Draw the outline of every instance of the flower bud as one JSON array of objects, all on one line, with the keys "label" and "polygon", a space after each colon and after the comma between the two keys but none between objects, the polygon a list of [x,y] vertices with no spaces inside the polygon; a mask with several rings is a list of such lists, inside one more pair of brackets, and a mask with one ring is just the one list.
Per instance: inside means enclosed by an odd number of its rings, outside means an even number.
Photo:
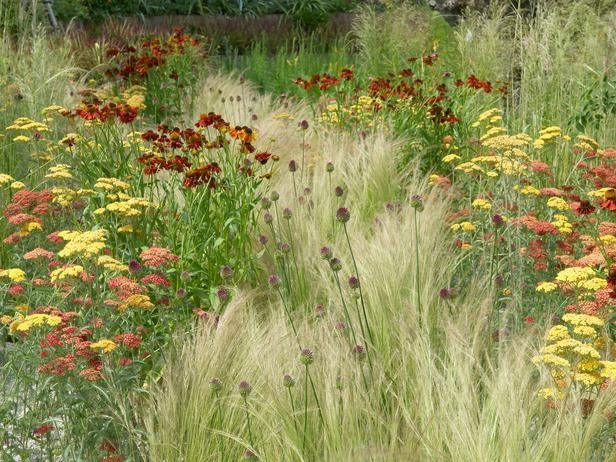
[{"label": "flower bud", "polygon": [[314,359],[314,354],[312,350],[308,348],[303,348],[300,354],[300,362],[305,365],[309,365],[313,363]]},{"label": "flower bud", "polygon": [[252,386],[249,382],[245,381],[241,381],[238,386],[238,390],[240,394],[243,398],[247,398],[250,394],[252,390]]},{"label": "flower bud", "polygon": [[289,374],[284,374],[283,379],[283,386],[287,388],[291,388],[294,386],[296,382],[294,378]]},{"label": "flower bud", "polygon": [[266,210],[270,208],[272,204],[272,202],[269,198],[265,197],[264,196],[261,200],[261,204],[262,208]]},{"label": "flower bud", "polygon": [[221,380],[217,378],[213,378],[210,382],[210,388],[215,392],[219,392],[222,388],[222,384]]},{"label": "flower bud", "polygon": [[342,269],[342,265],[340,260],[338,258],[334,257],[335,258],[331,258],[329,262],[330,266],[331,269],[335,272],[337,272],[341,270]]},{"label": "flower bud", "polygon": [[342,207],[337,210],[336,215],[336,220],[343,224],[348,222],[350,218],[350,212],[347,208],[343,207]]},{"label": "flower bud", "polygon": [[223,265],[220,269],[219,273],[222,279],[228,279],[232,277],[233,275],[233,269],[228,265]]},{"label": "flower bud", "polygon": [[333,253],[330,247],[325,246],[320,249],[320,254],[321,258],[325,260],[329,260],[333,257]]},{"label": "flower bud", "polygon": [[280,277],[276,274],[273,274],[268,277],[268,281],[269,285],[273,288],[277,288],[280,287],[281,283],[282,282]]}]

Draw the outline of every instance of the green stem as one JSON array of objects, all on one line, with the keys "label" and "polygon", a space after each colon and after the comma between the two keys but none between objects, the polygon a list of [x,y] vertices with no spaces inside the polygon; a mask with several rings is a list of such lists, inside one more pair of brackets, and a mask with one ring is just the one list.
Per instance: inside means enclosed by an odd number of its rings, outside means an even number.
[{"label": "green stem", "polygon": [[[369,340],[373,345],[373,338],[368,321],[366,308],[365,306],[363,294],[361,280],[359,284],[359,289],[360,299],[364,320],[368,334]],[[343,226],[347,242],[352,260],[356,276],[359,280],[360,276],[350,241],[349,235],[347,230],[346,223],[344,223]],[[359,318],[360,320],[360,324],[362,323],[362,319],[360,314]],[[362,334],[363,332],[363,326],[362,328]]]},{"label": "green stem", "polygon": [[303,434],[302,449],[302,453],[305,453],[305,447],[307,432],[307,426],[308,418],[307,420],[308,413],[307,415],[308,399],[308,382],[309,378],[308,365],[307,363],[305,366],[305,375],[304,398],[304,421]]}]

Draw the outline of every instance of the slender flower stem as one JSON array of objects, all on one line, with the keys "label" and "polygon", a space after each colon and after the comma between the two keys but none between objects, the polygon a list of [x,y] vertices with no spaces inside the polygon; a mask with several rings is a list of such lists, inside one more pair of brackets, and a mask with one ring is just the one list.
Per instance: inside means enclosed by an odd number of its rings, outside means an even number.
[{"label": "slender flower stem", "polygon": [[333,271],[334,278],[338,287],[340,296],[344,311],[346,319],[349,325],[351,332],[354,344],[358,343],[350,314],[345,300],[342,291],[340,282],[337,273]]},{"label": "slender flower stem", "polygon": [[289,386],[288,389],[287,387],[290,403],[291,405],[293,422],[296,434],[298,433],[298,429],[297,424],[295,407],[291,389]]},{"label": "slender flower stem", "polygon": [[[218,419],[218,427],[221,431],[222,429],[222,408],[220,402],[220,400],[219,391],[216,391],[216,395]],[[222,435],[218,435],[219,448],[220,456],[220,460],[224,460],[224,453]]]},{"label": "slender flower stem", "polygon": [[[370,328],[367,316],[367,313],[364,300],[361,281],[358,287],[359,289],[360,299],[364,320],[368,334],[368,338],[373,345],[373,337]],[[343,226],[348,246],[352,260],[357,279],[361,278],[359,272],[350,241],[350,238],[347,230],[346,223],[343,223]],[[360,323],[363,321],[360,315]]]},{"label": "slender flower stem", "polygon": [[248,404],[246,396],[244,399],[245,411],[247,421],[247,425],[249,437],[249,441],[252,448],[254,449],[255,447],[251,429],[250,414],[248,408]]},{"label": "slender flower stem", "polygon": [[305,447],[307,432],[307,419],[308,413],[307,415],[308,399],[308,383],[309,377],[308,364],[305,364],[305,375],[304,398],[304,421],[303,434],[302,449],[302,453],[306,452],[305,451]]},{"label": "slender flower stem", "polygon": [[417,309],[419,316],[420,320],[422,316],[421,309],[420,277],[419,239],[418,214],[417,207],[414,210],[414,223],[415,245],[415,276],[417,305]]}]

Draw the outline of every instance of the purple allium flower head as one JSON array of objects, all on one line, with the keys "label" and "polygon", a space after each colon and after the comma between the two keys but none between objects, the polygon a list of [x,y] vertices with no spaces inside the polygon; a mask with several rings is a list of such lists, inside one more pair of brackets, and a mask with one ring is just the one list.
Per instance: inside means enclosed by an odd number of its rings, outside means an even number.
[{"label": "purple allium flower head", "polygon": [[222,286],[219,286],[216,293],[218,298],[222,301],[226,301],[229,297],[229,291],[226,287]]},{"label": "purple allium flower head", "polygon": [[452,292],[451,291],[449,288],[441,288],[439,292],[439,296],[444,299],[450,297]]},{"label": "purple allium flower head", "polygon": [[322,259],[327,260],[331,259],[333,256],[333,252],[330,247],[326,246],[325,246],[320,249],[320,255]]},{"label": "purple allium flower head", "polygon": [[346,324],[342,321],[339,321],[335,323],[334,327],[336,331],[343,332],[343,333],[345,332],[347,328]]},{"label": "purple allium flower head", "polygon": [[294,378],[289,374],[284,374],[283,379],[283,383],[284,387],[289,388],[293,387],[294,386],[296,382]]},{"label": "purple allium flower head", "polygon": [[505,223],[504,219],[501,215],[497,214],[496,214],[492,216],[492,222],[495,226],[499,227],[504,225]]},{"label": "purple allium flower head", "polygon": [[364,360],[367,354],[365,347],[361,345],[355,345],[352,350],[353,354],[359,361]]},{"label": "purple allium flower head", "polygon": [[300,362],[305,365],[309,365],[313,363],[314,359],[314,353],[311,349],[307,348],[303,348],[301,351],[300,356]]},{"label": "purple allium flower head", "polygon": [[176,297],[181,299],[185,297],[187,293],[186,289],[182,288],[178,288],[176,292]]},{"label": "purple allium flower head", "polygon": [[228,279],[232,277],[233,275],[233,270],[231,266],[229,265],[224,265],[220,268],[219,273],[222,279]]},{"label": "purple allium flower head", "polygon": [[142,268],[141,264],[137,261],[133,259],[133,260],[130,261],[128,266],[129,270],[131,273],[135,273],[139,272]]},{"label": "purple allium flower head", "polygon": [[256,454],[252,451],[248,449],[244,452],[244,458],[248,460],[257,460],[257,458]]},{"label": "purple allium flower head", "polygon": [[413,195],[411,198],[410,205],[414,208],[421,212],[424,208],[423,197],[420,195]]},{"label": "purple allium flower head", "polygon": [[278,247],[279,251],[283,254],[287,254],[290,252],[291,248],[290,244],[289,244],[285,242],[280,242],[279,244],[278,242]]},{"label": "purple allium flower head", "polygon": [[217,392],[221,390],[222,388],[222,382],[221,380],[217,378],[213,378],[210,382],[210,388],[215,392]]},{"label": "purple allium flower head", "polygon": [[288,166],[289,171],[292,173],[296,172],[298,167],[297,166],[297,162],[294,160],[290,160]]},{"label": "purple allium flower head", "polygon": [[330,266],[331,269],[335,272],[337,272],[341,270],[342,268],[342,264],[339,258],[333,257],[335,258],[331,258],[329,262]]},{"label": "purple allium flower head", "polygon": [[329,173],[333,172],[335,168],[333,163],[330,161],[328,161],[326,165],[326,171]]},{"label": "purple allium flower head", "polygon": [[182,271],[180,275],[180,279],[183,281],[188,281],[190,278],[190,273],[187,271]]},{"label": "purple allium flower head", "polygon": [[290,219],[292,216],[292,210],[289,208],[287,207],[283,209],[282,214],[283,218],[286,219]]},{"label": "purple allium flower head", "polygon": [[322,304],[317,304],[315,307],[314,312],[315,310],[315,316],[318,317],[323,317],[325,313],[325,310]]},{"label": "purple allium flower head", "polygon": [[251,116],[251,120],[254,121],[258,120],[258,118],[257,114],[254,114],[254,112]]},{"label": "purple allium flower head", "polygon": [[258,238],[259,243],[264,246],[267,245],[268,241],[269,240],[267,236],[264,235],[260,235]]},{"label": "purple allium flower head", "polygon": [[299,122],[298,126],[303,130],[307,130],[309,128],[309,124],[307,120],[306,121],[305,119],[300,122]]},{"label": "purple allium flower head", "polygon": [[238,384],[238,390],[240,394],[243,398],[247,398],[250,394],[252,390],[252,385],[248,382],[244,380]]},{"label": "purple allium flower head", "polygon": [[350,212],[347,208],[343,207],[342,207],[337,210],[336,215],[336,220],[344,224],[348,222],[350,218]]},{"label": "purple allium flower head", "polygon": [[306,196],[310,195],[312,191],[309,187],[305,187],[303,191],[304,195]]},{"label": "purple allium flower head", "polygon": [[335,186],[334,192],[336,197],[342,197],[344,194],[344,190],[341,186],[337,186],[336,188]]},{"label": "purple allium flower head", "polygon": [[265,213],[264,214],[264,222],[267,224],[269,224],[273,222],[273,216],[271,213],[267,212]]},{"label": "purple allium flower head", "polygon": [[268,277],[268,282],[270,286],[274,288],[278,288],[281,284],[282,282],[280,277],[276,274],[273,274]]},{"label": "purple allium flower head", "polygon": [[359,288],[360,283],[358,278],[354,275],[349,277],[348,282],[349,286],[351,289],[355,289]]},{"label": "purple allium flower head", "polygon": [[267,210],[271,207],[272,203],[272,202],[269,198],[265,197],[264,196],[261,200],[261,205],[263,209]]}]

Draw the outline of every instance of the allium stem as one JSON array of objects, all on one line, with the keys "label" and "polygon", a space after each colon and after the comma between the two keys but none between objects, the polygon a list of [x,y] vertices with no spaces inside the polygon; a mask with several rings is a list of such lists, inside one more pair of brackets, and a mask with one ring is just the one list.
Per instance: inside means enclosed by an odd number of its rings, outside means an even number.
[{"label": "allium stem", "polygon": [[290,386],[288,389],[287,387],[290,402],[292,411],[292,417],[295,430],[296,434],[298,434],[298,429],[297,424],[295,407],[293,398]]},{"label": "allium stem", "polygon": [[419,315],[419,319],[422,319],[421,307],[420,278],[420,270],[419,243],[419,236],[418,217],[418,213],[417,208],[414,208],[414,223],[415,245],[415,277],[417,306],[417,310]]},{"label": "allium stem", "polygon": [[[295,174],[293,171],[292,175],[293,183],[294,193],[294,197],[297,199],[298,196],[297,191],[296,183],[295,178]],[[303,159],[302,161],[302,175],[303,173]]]},{"label": "allium stem", "polygon": [[284,296],[283,295],[280,289],[277,290],[281,299],[288,318],[296,339],[301,350],[301,345],[299,341],[298,332],[295,326],[288,306]]},{"label": "allium stem", "polygon": [[344,311],[346,319],[349,325],[353,339],[354,344],[357,344],[356,336],[351,317],[344,297],[339,279],[337,273],[333,271],[334,278],[338,287],[340,296]]},{"label": "allium stem", "polygon": [[254,441],[252,434],[251,428],[250,415],[248,408],[248,404],[246,396],[244,399],[245,411],[247,421],[247,425],[249,437],[249,441],[251,446],[251,448],[255,448]]},{"label": "allium stem", "polygon": [[[369,339],[371,344],[373,344],[373,337],[370,328],[367,316],[367,313],[364,300],[361,282],[358,287],[359,289],[360,301],[362,309],[364,320],[368,334]],[[347,230],[346,223],[343,223],[343,226],[348,246],[352,260],[355,272],[357,278],[361,277],[360,276],[354,255],[350,241],[350,238]],[[359,315],[360,324],[362,323],[362,319]],[[362,331],[363,333],[363,326]],[[365,334],[364,338],[365,340]]]},{"label": "allium stem", "polygon": [[300,183],[304,184],[303,183],[304,174],[305,156],[305,129],[302,134],[302,157],[301,166]]},{"label": "allium stem", "polygon": [[305,366],[305,376],[304,399],[304,423],[303,434],[302,449],[302,453],[306,452],[305,451],[305,447],[307,432],[307,419],[308,413],[307,415],[308,399],[308,382],[309,378],[308,363]]},{"label": "allium stem", "polygon": [[[222,432],[222,409],[220,401],[219,392],[220,391],[216,391],[216,395],[218,419],[218,427]],[[218,439],[220,456],[220,460],[223,460],[224,456],[224,452],[223,445],[222,435],[218,435]]]}]

